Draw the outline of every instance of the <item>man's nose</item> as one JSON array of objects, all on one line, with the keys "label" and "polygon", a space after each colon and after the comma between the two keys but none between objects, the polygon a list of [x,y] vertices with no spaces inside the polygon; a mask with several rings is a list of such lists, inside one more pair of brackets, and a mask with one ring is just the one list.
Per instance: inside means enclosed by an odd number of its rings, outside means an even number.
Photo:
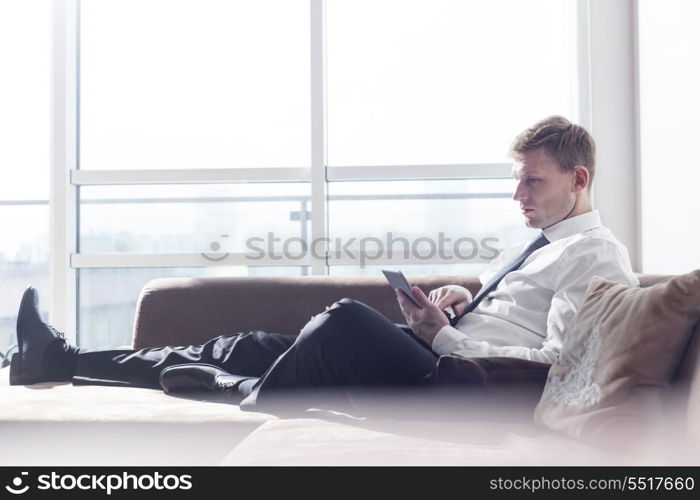
[{"label": "man's nose", "polygon": [[523,199],[524,191],[522,188],[522,183],[518,182],[514,191],[512,198],[514,201],[518,201],[522,199]]}]

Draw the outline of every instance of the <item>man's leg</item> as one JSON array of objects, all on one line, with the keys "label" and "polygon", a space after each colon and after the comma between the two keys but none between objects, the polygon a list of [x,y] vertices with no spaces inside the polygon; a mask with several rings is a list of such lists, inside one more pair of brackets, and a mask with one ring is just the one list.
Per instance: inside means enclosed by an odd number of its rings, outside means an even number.
[{"label": "man's leg", "polygon": [[49,381],[73,381],[77,384],[96,384],[159,388],[159,373],[168,366],[185,363],[204,363],[217,366],[225,370],[251,376],[260,376],[294,341],[295,336],[257,331],[217,337],[202,345],[131,350],[83,352],[68,343],[62,334],[42,320],[38,308],[38,297],[35,290],[30,287],[25,292],[21,300],[17,323],[18,353],[13,356],[10,369],[10,384],[15,385],[26,385]]},{"label": "man's leg", "polygon": [[253,404],[262,387],[264,395],[284,387],[312,387],[340,385],[386,385],[419,383],[433,370],[436,355],[414,337],[371,308],[351,299],[343,299],[312,319],[297,336],[268,333],[259,331],[219,337],[199,346],[190,346],[110,351],[80,352],[55,335],[55,331],[39,317],[35,292],[29,288],[23,298],[18,319],[18,342],[22,351],[12,359],[11,380],[15,385],[51,380],[72,380],[77,384],[100,384],[158,388],[160,371],[170,366],[186,363],[210,363],[236,375],[261,376],[248,402]]},{"label": "man's leg", "polygon": [[281,355],[257,382],[242,385],[242,391],[251,390],[250,394],[241,402],[241,407],[263,407],[280,389],[299,388],[318,388],[334,386],[382,386],[423,384],[434,369],[437,357],[428,347],[411,334],[407,327],[403,329],[378,312],[361,302],[345,298],[336,303],[305,325],[293,345]]},{"label": "man's leg", "polygon": [[295,336],[261,331],[219,336],[201,345],[183,346],[170,346],[137,350],[120,350],[85,352],[78,353],[75,373],[71,381],[77,385],[101,385],[160,388],[159,377],[162,370],[173,365],[192,363],[203,363],[217,366],[228,372],[247,376],[260,377],[275,360],[293,344]]}]

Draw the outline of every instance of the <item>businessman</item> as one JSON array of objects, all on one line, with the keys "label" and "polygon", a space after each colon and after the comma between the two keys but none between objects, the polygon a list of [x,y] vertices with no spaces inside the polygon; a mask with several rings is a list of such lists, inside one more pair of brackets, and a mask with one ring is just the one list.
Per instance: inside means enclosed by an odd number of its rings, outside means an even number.
[{"label": "businessman", "polygon": [[[386,386],[426,384],[439,356],[447,353],[465,357],[502,356],[551,363],[557,359],[568,328],[581,304],[590,279],[596,275],[632,286],[639,285],[630,266],[627,250],[601,222],[598,211],[592,209],[590,192],[595,173],[595,144],[589,132],[559,116],[549,117],[524,130],[511,146],[516,185],[513,197],[528,227],[541,229],[537,239],[504,251],[480,278],[483,287],[473,299],[466,289],[452,285],[434,290],[427,296],[416,286],[412,290],[420,305],[416,306],[397,289],[397,300],[407,324],[398,326],[369,306],[346,297],[312,318],[297,335],[255,331],[223,335],[201,345],[160,347],[137,350],[85,351],[68,343],[60,332],[42,321],[38,313],[36,292],[29,287],[22,298],[17,325],[19,352],[12,358],[10,384],[31,384],[44,381],[71,381],[75,383],[158,388],[174,395],[213,390],[248,408],[261,408],[276,395],[293,389],[318,390],[338,386]],[[443,310],[451,305],[458,315],[450,321]]]}]

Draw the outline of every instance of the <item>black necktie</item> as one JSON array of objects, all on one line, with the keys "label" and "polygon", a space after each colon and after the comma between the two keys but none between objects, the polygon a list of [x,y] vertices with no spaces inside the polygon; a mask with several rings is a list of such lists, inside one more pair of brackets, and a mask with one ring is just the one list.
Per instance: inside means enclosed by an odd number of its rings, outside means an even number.
[{"label": "black necktie", "polygon": [[454,327],[462,317],[476,308],[486,295],[496,288],[500,281],[509,273],[519,268],[526,259],[536,250],[550,243],[542,232],[539,237],[534,240],[513,260],[503,268],[487,283],[482,287],[473,300],[461,314],[455,317],[450,320],[450,325]]}]

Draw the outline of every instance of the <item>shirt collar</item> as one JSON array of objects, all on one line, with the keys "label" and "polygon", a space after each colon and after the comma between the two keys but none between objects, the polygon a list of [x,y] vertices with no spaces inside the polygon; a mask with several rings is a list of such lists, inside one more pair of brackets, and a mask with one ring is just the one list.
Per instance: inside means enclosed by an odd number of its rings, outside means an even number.
[{"label": "shirt collar", "polygon": [[590,230],[594,229],[602,225],[598,210],[594,210],[563,220],[541,231],[547,239],[551,242]]}]

